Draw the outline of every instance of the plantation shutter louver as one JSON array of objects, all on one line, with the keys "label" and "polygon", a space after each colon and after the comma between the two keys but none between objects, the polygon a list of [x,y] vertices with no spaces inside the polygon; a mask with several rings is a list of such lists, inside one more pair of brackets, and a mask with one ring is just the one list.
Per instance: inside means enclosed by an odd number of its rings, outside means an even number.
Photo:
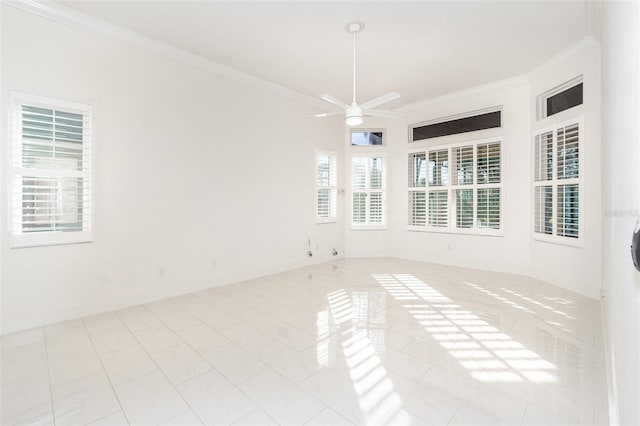
[{"label": "plantation shutter louver", "polygon": [[416,226],[426,226],[426,191],[409,191],[409,225]]},{"label": "plantation shutter louver", "polygon": [[25,95],[12,95],[13,122],[12,127],[11,219],[12,241],[13,246],[53,244],[90,241],[92,237],[91,180],[91,108],[84,105]]},{"label": "plantation shutter louver", "polygon": [[316,183],[317,191],[317,198],[316,221],[321,222],[331,221],[336,218],[337,212],[337,161],[335,153],[322,152],[318,152],[317,157],[317,179]]},{"label": "plantation shutter louver", "polygon": [[416,226],[426,226],[426,170],[427,166],[426,159],[426,155],[423,151],[419,153],[409,153],[408,158],[408,184],[409,188],[408,207],[408,211],[409,215],[408,220],[409,225]]},{"label": "plantation shutter louver", "polygon": [[473,168],[474,158],[473,153],[474,149],[473,146],[460,147],[452,148],[452,156],[454,173],[452,177],[452,185],[458,185],[473,184],[474,173]]},{"label": "plantation shutter louver", "polygon": [[352,159],[352,191],[353,203],[352,220],[353,224],[367,224],[367,158],[361,157]]},{"label": "plantation shutter louver", "polygon": [[352,157],[352,225],[357,226],[380,226],[385,224],[385,205],[384,158],[379,156]]},{"label": "plantation shutter louver", "polygon": [[448,226],[448,191],[429,191],[429,205],[428,209],[429,215],[429,225],[436,227],[444,227]]},{"label": "plantation shutter louver", "polygon": [[535,189],[535,222],[534,226],[535,232],[550,235],[553,233],[553,213],[552,208],[553,190],[552,186],[537,186]]},{"label": "plantation shutter louver", "polygon": [[[501,229],[502,205],[502,149],[500,141],[461,144],[447,148],[437,147],[418,152],[408,153],[408,225],[414,227],[434,228],[471,233],[494,234]],[[426,159],[427,165],[426,170],[423,165]],[[424,177],[426,171],[426,188]]]},{"label": "plantation shutter louver", "polygon": [[473,219],[474,193],[473,189],[455,189],[456,199],[456,227],[461,228],[472,228],[474,220]]},{"label": "plantation shutter louver", "polygon": [[581,120],[573,120],[566,124],[556,125],[553,130],[542,131],[534,136],[534,233],[540,236],[557,237],[576,239],[580,238],[580,156],[581,132]]}]

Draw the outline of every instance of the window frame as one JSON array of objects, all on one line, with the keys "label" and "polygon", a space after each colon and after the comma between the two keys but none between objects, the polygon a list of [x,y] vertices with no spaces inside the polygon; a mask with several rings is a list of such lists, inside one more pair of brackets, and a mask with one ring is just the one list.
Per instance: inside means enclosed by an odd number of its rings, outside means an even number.
[{"label": "window frame", "polygon": [[[317,148],[315,151],[314,171],[315,193],[315,224],[337,223],[338,185],[338,161],[337,152],[330,150]],[[329,185],[323,186],[319,185],[318,173],[319,157],[325,155],[329,157]],[[319,216],[319,210],[318,195],[321,189],[329,190],[329,217],[323,217]],[[333,170],[330,168],[333,163]]]},{"label": "window frame", "polygon": [[[383,149],[386,145],[386,129],[382,128],[362,128],[356,127],[354,128],[350,128],[348,146],[353,149]],[[382,145],[353,145],[352,142],[353,134],[356,133],[382,133]]]},{"label": "window frame", "polygon": [[[504,127],[503,106],[499,105],[466,112],[428,120],[408,125],[408,132],[407,136],[409,145],[411,145],[434,141],[443,138],[452,138],[479,132],[493,131],[496,129],[501,129]],[[453,133],[451,134],[426,138],[413,140],[414,129],[421,127],[449,122],[452,121],[470,118],[496,112],[500,112],[500,126]]]},{"label": "window frame", "polygon": [[551,120],[555,120],[557,115],[563,114],[567,111],[571,111],[584,105],[584,85],[583,88],[583,103],[561,111],[551,115],[547,115],[547,100],[552,97],[569,89],[580,84],[584,84],[583,74],[576,77],[540,94],[536,98],[536,121]]},{"label": "window frame", "polygon": [[[7,218],[8,248],[22,248],[83,243],[88,243],[94,241],[95,228],[95,157],[96,145],[93,137],[94,131],[94,107],[87,104],[11,90],[9,94],[8,123],[8,148],[6,161],[8,174],[7,183]],[[22,167],[22,105],[37,107],[83,115],[82,161],[83,166],[81,171],[73,171],[61,169],[31,168]],[[14,187],[19,187],[22,194],[22,183],[18,184],[16,180],[27,172],[44,178],[51,177],[83,178],[83,195],[82,199],[83,213],[89,216],[88,220],[82,219],[82,230],[76,231],[37,231],[26,233],[17,230],[22,227],[22,197],[14,192]],[[20,211],[19,215],[14,213]]]},{"label": "window frame", "polygon": [[[388,221],[387,214],[387,156],[386,152],[377,152],[370,151],[366,152],[352,152],[350,157],[349,168],[349,212],[350,210],[349,221],[351,230],[386,230]],[[381,180],[381,188],[373,190],[370,187],[370,168],[367,164],[366,176],[365,180],[367,188],[363,190],[354,190],[353,183],[353,160],[356,158],[364,158],[368,159],[375,158],[381,158],[382,175]],[[367,193],[366,212],[367,224],[355,224],[353,220],[353,194],[363,192]],[[369,201],[371,192],[380,192],[382,195],[382,224],[370,224],[370,208]]]},{"label": "window frame", "polygon": [[[412,192],[425,192],[425,225],[413,225],[407,224],[406,229],[410,231],[453,234],[484,236],[494,236],[499,237],[504,236],[505,223],[504,204],[505,194],[504,175],[505,154],[503,138],[500,136],[496,136],[445,144],[431,145],[407,150],[406,176],[409,177],[408,156],[417,153],[425,153],[426,168],[425,187],[411,187],[407,179],[407,222],[409,218],[409,197]],[[478,209],[477,194],[479,189],[493,189],[500,188],[500,229],[477,228],[477,213]],[[478,159],[477,154],[479,146],[493,143],[500,143],[500,183],[479,184],[477,175]],[[451,179],[453,175],[451,158],[454,148],[473,146],[473,184],[453,184]],[[448,185],[429,187],[429,172],[428,168],[429,152],[441,151],[446,149],[448,153],[449,171]],[[455,193],[457,189],[468,189],[473,190],[474,197],[473,206],[473,226],[469,228],[460,228],[456,226],[456,205],[454,201]],[[447,227],[441,227],[429,225],[429,194],[430,188],[439,188],[443,191],[447,190]]]},{"label": "window frame", "polygon": [[[532,157],[531,165],[532,169],[531,179],[532,185],[531,197],[532,237],[534,241],[556,244],[580,248],[584,247],[584,183],[585,149],[584,118],[583,114],[579,114],[570,119],[562,118],[534,131],[531,145]],[[564,179],[558,179],[557,174],[557,130],[568,127],[577,123],[579,131],[578,146],[579,158],[578,165],[579,169],[578,178]],[[578,238],[557,235],[558,186],[578,184],[578,212]],[[536,187],[552,187],[552,234],[547,234],[536,232]],[[552,134],[552,179],[536,181],[536,137],[551,132]]]}]

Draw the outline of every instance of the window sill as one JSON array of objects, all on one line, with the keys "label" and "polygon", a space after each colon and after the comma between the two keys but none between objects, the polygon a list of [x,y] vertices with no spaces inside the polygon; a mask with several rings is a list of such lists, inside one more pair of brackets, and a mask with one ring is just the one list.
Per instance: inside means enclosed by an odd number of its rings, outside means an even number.
[{"label": "window sill", "polygon": [[457,235],[478,236],[503,237],[504,233],[502,229],[496,230],[470,229],[472,230],[463,229],[447,228],[428,227],[418,226],[407,226],[407,230],[411,232],[424,232],[428,233],[449,234]]},{"label": "window sill", "polygon": [[579,248],[584,248],[584,242],[582,238],[576,238],[553,236],[554,235],[539,234],[535,233],[533,236],[533,240],[537,242],[545,243],[549,243],[568,247]]},{"label": "window sill", "polygon": [[387,231],[387,226],[385,225],[374,226],[372,225],[352,225],[350,229],[352,231]]},{"label": "window sill", "polygon": [[337,223],[337,218],[316,218],[315,220],[315,224],[326,224]]},{"label": "window sill", "polygon": [[44,234],[30,234],[14,235],[9,238],[9,248],[13,249],[60,245],[77,244],[89,243],[93,241],[91,231],[87,232],[76,232],[72,233],[62,232],[53,232]]}]

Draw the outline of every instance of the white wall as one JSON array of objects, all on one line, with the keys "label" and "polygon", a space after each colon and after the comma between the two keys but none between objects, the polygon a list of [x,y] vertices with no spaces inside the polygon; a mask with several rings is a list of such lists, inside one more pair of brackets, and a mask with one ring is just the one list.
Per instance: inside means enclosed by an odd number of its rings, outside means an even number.
[{"label": "white wall", "polygon": [[604,237],[602,251],[606,325],[613,351],[617,401],[620,423],[627,425],[640,425],[640,273],[634,269],[629,253],[629,244],[636,219],[640,215],[640,4],[636,2],[603,2],[602,44],[603,140],[603,172]]},{"label": "white wall", "polygon": [[[390,231],[394,236],[394,256],[417,260],[491,270],[518,272],[527,266],[528,257],[527,222],[518,219],[526,215],[529,201],[526,193],[521,192],[520,188],[526,188],[528,176],[527,159],[527,138],[523,137],[528,125],[528,114],[518,114],[528,108],[526,82],[518,80],[507,87],[492,87],[462,96],[448,96],[409,111],[389,127],[390,139],[393,138],[391,169],[392,173],[390,181],[394,197],[390,206]],[[408,128],[409,124],[501,105],[503,109],[503,127],[499,129],[490,129],[469,134],[435,138],[428,141],[428,146],[497,137],[502,139],[504,189],[504,236],[500,237],[407,231],[408,206],[407,201],[407,148],[420,148],[427,145],[423,142],[408,143]]]},{"label": "white wall", "polygon": [[[601,281],[600,252],[601,238],[600,95],[599,44],[587,38],[581,44],[544,64],[526,76],[464,91],[416,104],[405,109],[404,117],[386,121],[366,121],[366,127],[386,127],[389,159],[388,199],[389,225],[386,231],[352,231],[348,225],[349,215],[347,211],[346,238],[345,242],[348,256],[388,256],[467,267],[528,275],[594,298],[600,297]],[[408,128],[411,124],[501,105],[503,112],[502,129],[491,129],[465,134],[431,139],[427,143],[431,146],[495,137],[502,137],[504,159],[503,236],[481,236],[426,232],[412,232],[407,230],[407,149],[425,147],[425,142],[408,144]],[[585,77],[585,105],[566,112],[570,116],[584,112],[586,141],[582,152],[586,159],[584,183],[584,247],[579,248],[534,241],[532,226],[532,130],[540,125],[535,118],[535,97],[538,95],[581,74]]]},{"label": "white wall", "polygon": [[[530,88],[530,114],[533,131],[548,127],[550,123],[573,119],[579,114],[583,114],[583,135],[581,153],[583,161],[581,194],[583,211],[582,217],[583,247],[575,247],[532,240],[531,261],[531,275],[537,278],[598,299],[601,291],[602,206],[601,185],[602,178],[601,129],[601,96],[600,45],[591,39],[586,39],[571,50],[542,65],[529,74]],[[541,94],[574,78],[583,75],[584,89],[584,104],[553,116],[544,120],[536,121],[536,97]]]},{"label": "white wall", "polygon": [[[316,146],[336,150],[342,165],[343,123],[306,118],[318,110],[279,94],[219,76],[2,4],[2,50],[1,95],[2,117],[7,117],[8,91],[15,90],[94,105],[95,118],[95,241],[88,244],[9,249],[4,238],[1,249],[2,273],[2,334],[10,332],[271,273],[333,258],[331,248],[343,253],[343,223],[316,225],[314,221],[314,153]],[[7,122],[2,119],[2,154],[6,162]],[[6,173],[2,173],[2,212],[6,211]],[[312,237],[313,259],[307,257],[307,237]],[[3,219],[2,234],[9,232]]]}]

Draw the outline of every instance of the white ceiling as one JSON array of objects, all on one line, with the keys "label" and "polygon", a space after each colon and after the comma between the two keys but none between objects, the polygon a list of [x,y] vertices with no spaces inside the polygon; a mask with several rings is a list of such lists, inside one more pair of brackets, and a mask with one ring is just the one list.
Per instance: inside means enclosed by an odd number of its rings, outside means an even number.
[{"label": "white ceiling", "polygon": [[587,6],[584,1],[440,1],[406,2],[299,1],[295,2],[199,1],[158,0],[154,1],[78,0],[60,3],[255,76],[309,95],[328,93],[346,100],[351,99],[351,36],[343,27],[352,20],[363,20],[367,28],[358,35],[358,100],[362,102],[392,91],[400,92],[403,98],[385,106],[397,107],[452,92],[523,74],[561,51],[570,47],[586,36]]}]

